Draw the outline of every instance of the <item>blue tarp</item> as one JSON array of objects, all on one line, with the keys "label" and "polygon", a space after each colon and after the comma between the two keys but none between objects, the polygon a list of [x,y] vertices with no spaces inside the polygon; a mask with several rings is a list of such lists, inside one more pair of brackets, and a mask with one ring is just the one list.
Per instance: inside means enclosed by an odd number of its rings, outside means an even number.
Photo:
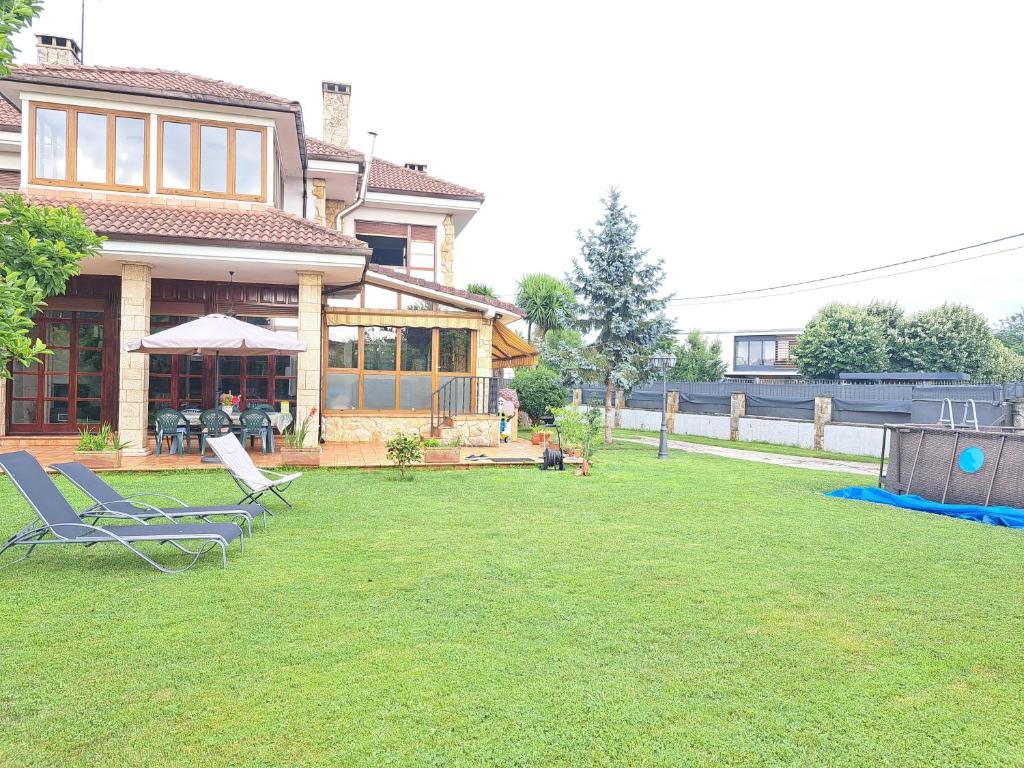
[{"label": "blue tarp", "polygon": [[897,495],[876,487],[850,487],[828,492],[826,496],[885,504],[901,508],[950,516],[997,526],[1004,526],[1014,528],[1024,528],[1024,510],[1002,506],[985,506],[961,504],[945,504],[931,501],[915,495]]}]

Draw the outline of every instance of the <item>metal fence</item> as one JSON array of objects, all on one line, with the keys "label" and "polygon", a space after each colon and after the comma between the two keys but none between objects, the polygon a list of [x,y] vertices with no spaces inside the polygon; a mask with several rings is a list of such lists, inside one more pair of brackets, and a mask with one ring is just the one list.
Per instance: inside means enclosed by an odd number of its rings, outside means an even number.
[{"label": "metal fence", "polygon": [[[678,393],[678,408],[680,413],[729,414],[732,392],[746,393],[746,415],[813,420],[815,396],[830,394],[833,398],[833,421],[873,424],[892,423],[933,423],[937,421],[944,400],[949,399],[955,406],[955,418],[961,421],[963,405],[970,399],[976,403],[979,423],[984,426],[1008,423],[1010,410],[1005,401],[1024,398],[1024,382],[922,385],[904,384],[856,384],[833,381],[765,383],[739,381],[697,382],[667,382],[667,390]],[[643,385],[626,394],[624,407],[648,410],[660,410],[662,405],[662,384]],[[604,402],[604,387],[586,386],[582,388],[583,403]]]}]

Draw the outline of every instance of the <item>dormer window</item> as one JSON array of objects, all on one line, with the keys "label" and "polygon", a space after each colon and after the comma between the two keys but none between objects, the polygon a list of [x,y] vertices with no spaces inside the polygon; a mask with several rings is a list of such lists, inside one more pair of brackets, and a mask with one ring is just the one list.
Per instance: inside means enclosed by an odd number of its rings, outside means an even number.
[{"label": "dormer window", "polygon": [[189,120],[168,117],[159,119],[159,144],[160,148],[158,189],[161,193],[248,200],[262,202],[266,200],[266,132],[265,128],[217,122]]},{"label": "dormer window", "polygon": [[148,116],[136,113],[98,110],[56,105],[33,104],[31,112],[31,128],[33,140],[30,146],[30,183],[130,191],[146,191],[148,184],[147,152]]}]

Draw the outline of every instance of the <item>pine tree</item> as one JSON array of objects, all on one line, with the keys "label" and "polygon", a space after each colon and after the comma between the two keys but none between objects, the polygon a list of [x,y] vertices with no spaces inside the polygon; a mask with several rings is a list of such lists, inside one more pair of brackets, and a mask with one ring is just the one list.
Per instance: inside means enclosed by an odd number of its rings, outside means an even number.
[{"label": "pine tree", "polygon": [[652,377],[651,353],[674,330],[673,323],[663,314],[670,296],[658,297],[665,276],[662,260],[648,262],[648,251],[636,248],[635,241],[638,226],[634,217],[621,201],[619,191],[613,187],[604,201],[605,213],[594,229],[578,235],[582,260],[574,259],[567,281],[580,303],[577,315],[578,328],[585,333],[597,333],[591,348],[598,363],[605,386],[605,443],[611,443],[612,415],[612,393],[617,388],[628,389]]}]

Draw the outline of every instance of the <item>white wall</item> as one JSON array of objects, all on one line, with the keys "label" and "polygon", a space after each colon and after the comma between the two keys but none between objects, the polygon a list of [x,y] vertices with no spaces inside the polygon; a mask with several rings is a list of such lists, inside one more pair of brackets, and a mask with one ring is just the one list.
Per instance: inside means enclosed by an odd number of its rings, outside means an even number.
[{"label": "white wall", "polygon": [[739,424],[739,441],[753,441],[792,446],[810,449],[814,447],[814,422],[794,421],[779,419],[769,419],[742,417]]},{"label": "white wall", "polygon": [[637,409],[622,409],[619,418],[619,425],[621,428],[652,431],[660,431],[661,427],[661,415],[660,411],[653,411]]},{"label": "white wall", "polygon": [[728,440],[730,436],[730,417],[721,415],[689,414],[684,413],[675,415],[674,427],[673,431],[680,434],[695,435]]},{"label": "white wall", "polygon": [[[833,424],[826,424],[824,428],[824,450],[839,453],[874,456],[878,456],[882,446],[884,429],[880,426]],[[888,445],[885,452],[888,453]]]}]

